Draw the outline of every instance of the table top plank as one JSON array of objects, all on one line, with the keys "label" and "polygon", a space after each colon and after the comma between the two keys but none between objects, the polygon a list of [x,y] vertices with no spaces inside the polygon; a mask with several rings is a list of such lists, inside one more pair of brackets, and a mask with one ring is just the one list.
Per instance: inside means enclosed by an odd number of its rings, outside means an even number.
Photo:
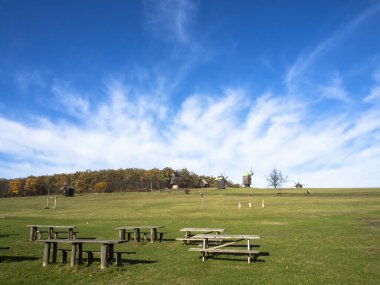
[{"label": "table top plank", "polygon": [[237,234],[198,234],[192,237],[195,237],[193,238],[208,239],[245,239],[247,240],[260,239],[260,236],[256,235]]},{"label": "table top plank", "polygon": [[48,228],[68,228],[66,229],[76,228],[76,226],[70,226],[54,225],[27,225],[25,226],[32,227]]},{"label": "table top plank", "polygon": [[165,226],[125,226],[116,228],[117,230],[124,229],[137,229],[135,228],[143,229],[147,229],[162,228]]},{"label": "table top plank", "polygon": [[219,232],[223,232],[226,230],[223,228],[183,228],[178,231],[185,232],[214,232],[212,231]]}]

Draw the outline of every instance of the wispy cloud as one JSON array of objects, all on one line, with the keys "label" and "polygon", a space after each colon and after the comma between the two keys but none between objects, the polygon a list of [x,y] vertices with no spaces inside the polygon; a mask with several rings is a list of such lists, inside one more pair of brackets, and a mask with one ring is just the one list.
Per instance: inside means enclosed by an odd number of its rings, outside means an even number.
[{"label": "wispy cloud", "polygon": [[191,24],[193,23],[196,12],[196,5],[190,0],[173,0],[153,1],[147,0],[145,3],[145,14],[149,30],[158,37],[168,40],[173,40],[182,44],[187,44],[191,38],[190,34]]},{"label": "wispy cloud", "polygon": [[336,76],[329,85],[320,87],[321,95],[324,98],[335,100],[348,104],[352,102],[343,86],[342,79],[338,76]]},{"label": "wispy cloud", "polygon": [[302,82],[299,82],[305,74],[305,72],[317,62],[317,60],[336,47],[343,40],[353,33],[358,29],[361,24],[380,12],[380,4],[376,4],[371,6],[361,13],[359,14],[346,24],[341,27],[334,32],[329,37],[322,41],[308,52],[303,52],[289,68],[286,73],[284,82],[287,87],[289,92],[291,93],[296,91],[298,86]]},{"label": "wispy cloud", "polygon": [[208,94],[193,94],[186,99],[177,111],[167,109],[165,103],[154,100],[149,95],[137,97],[130,96],[130,89],[122,84],[114,83],[109,85],[107,94],[108,99],[88,112],[81,125],[75,125],[65,122],[56,123],[43,119],[27,125],[4,117],[0,118],[0,130],[3,135],[0,144],[1,153],[9,158],[6,165],[0,165],[0,173],[7,177],[12,177],[92,169],[138,167],[146,168],[170,166],[176,168],[187,168],[200,173],[215,175],[223,172],[238,183],[242,172],[253,167],[256,173],[254,179],[254,186],[266,186],[265,176],[273,167],[277,167],[295,180],[299,179],[310,187],[325,186],[378,186],[379,182],[376,172],[380,165],[380,114],[374,109],[354,115],[338,114],[333,118],[311,116],[305,103],[265,92],[252,102],[247,95],[247,90],[226,89],[217,98]]},{"label": "wispy cloud", "polygon": [[90,103],[78,93],[72,90],[68,87],[64,85],[55,83],[52,87],[51,90],[56,99],[60,103],[57,107],[61,108],[63,112],[68,112],[72,116],[77,117],[81,117],[88,112],[90,107]]}]

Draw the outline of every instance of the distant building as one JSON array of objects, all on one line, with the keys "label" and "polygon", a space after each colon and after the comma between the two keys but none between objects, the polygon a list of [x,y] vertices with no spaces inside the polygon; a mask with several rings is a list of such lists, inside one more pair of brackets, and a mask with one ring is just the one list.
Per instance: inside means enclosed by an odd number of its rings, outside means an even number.
[{"label": "distant building", "polygon": [[200,184],[199,184],[201,188],[205,188],[209,187],[209,183],[204,179],[201,179],[200,182]]},{"label": "distant building", "polygon": [[63,188],[62,186],[63,194],[63,195],[67,197],[71,197],[74,196],[75,188],[68,186],[64,186]]},{"label": "distant building", "polygon": [[179,186],[180,182],[180,176],[178,172],[173,172],[171,175],[171,181],[170,183],[173,187],[174,185]]},{"label": "distant building", "polygon": [[251,173],[247,171],[246,170],[243,174],[243,182],[242,184],[246,187],[250,187],[251,185],[251,179],[252,173]]},{"label": "distant building", "polygon": [[217,189],[225,189],[227,184],[227,182],[224,176],[221,175],[219,176],[215,179],[216,183]]}]

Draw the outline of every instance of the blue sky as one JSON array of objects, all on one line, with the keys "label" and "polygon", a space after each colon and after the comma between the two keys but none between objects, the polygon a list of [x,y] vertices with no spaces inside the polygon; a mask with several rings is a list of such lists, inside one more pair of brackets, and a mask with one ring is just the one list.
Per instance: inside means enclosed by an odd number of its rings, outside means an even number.
[{"label": "blue sky", "polygon": [[150,1],[40,0],[36,1],[0,0],[0,177],[9,178],[100,169],[172,167],[178,169],[187,168],[198,173],[216,176],[222,173],[240,184],[243,171],[254,169],[253,186],[266,187],[266,174],[275,167],[290,177],[289,187],[299,179],[309,187],[379,187],[380,180],[380,1],[357,1],[194,1],[188,0]]}]

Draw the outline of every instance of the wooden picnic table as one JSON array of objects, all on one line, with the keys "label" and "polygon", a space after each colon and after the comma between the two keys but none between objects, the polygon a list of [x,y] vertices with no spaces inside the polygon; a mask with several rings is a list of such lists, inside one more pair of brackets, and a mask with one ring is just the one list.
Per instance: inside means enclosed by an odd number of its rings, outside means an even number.
[{"label": "wooden picnic table", "polygon": [[[260,236],[256,235],[236,234],[199,234],[192,237],[196,239],[203,239],[203,244],[202,248],[190,248],[189,251],[197,251],[202,253],[202,260],[205,261],[206,254],[211,253],[237,254],[248,254],[248,264],[251,260],[251,255],[254,254],[255,256],[259,254],[259,252],[251,249],[250,241],[260,239]],[[246,250],[236,249],[231,249],[225,248],[236,243],[244,240],[247,241],[247,245]],[[230,240],[230,242],[224,243],[220,245],[212,247],[209,247],[208,240],[216,240],[219,239],[222,241],[226,240]]]},{"label": "wooden picnic table", "polygon": [[[74,267],[76,263],[80,264],[82,263],[83,245],[84,243],[91,244],[100,244],[101,246],[100,254],[101,260],[101,269],[103,269],[113,262],[114,250],[114,245],[116,244],[123,243],[123,241],[117,240],[104,240],[82,239],[73,239],[69,240],[59,239],[48,239],[44,240],[36,240],[39,242],[45,242],[43,260],[43,267],[47,267],[49,263],[50,259],[50,254],[52,250],[52,261],[54,264],[57,260],[57,250],[58,252],[57,243],[67,243],[72,245],[71,254],[71,267]],[[78,259],[75,258],[78,252]]]},{"label": "wooden picnic table", "polygon": [[215,232],[215,234],[220,234],[220,233],[225,231],[225,229],[223,228],[183,228],[178,231],[185,232],[185,238],[188,238],[194,235],[192,232],[197,232],[210,233]]},{"label": "wooden picnic table", "polygon": [[[139,242],[140,242],[141,238],[140,237],[140,231],[143,230],[150,230],[150,238],[152,243],[157,240],[158,233],[158,229],[165,227],[163,226],[126,226],[124,227],[120,227],[116,228],[119,232],[119,240],[125,241],[126,239],[126,232],[129,231],[133,231],[134,235],[134,241]],[[161,236],[160,241],[162,238],[162,234],[161,232]]]},{"label": "wooden picnic table", "polygon": [[28,225],[26,226],[30,227],[30,240],[33,241],[37,240],[37,234],[38,228],[47,228],[48,238],[49,239],[53,239],[54,237],[54,230],[57,229],[66,229],[68,233],[68,239],[73,239],[74,237],[74,230],[76,227],[77,226],[73,226],[45,225]]}]

